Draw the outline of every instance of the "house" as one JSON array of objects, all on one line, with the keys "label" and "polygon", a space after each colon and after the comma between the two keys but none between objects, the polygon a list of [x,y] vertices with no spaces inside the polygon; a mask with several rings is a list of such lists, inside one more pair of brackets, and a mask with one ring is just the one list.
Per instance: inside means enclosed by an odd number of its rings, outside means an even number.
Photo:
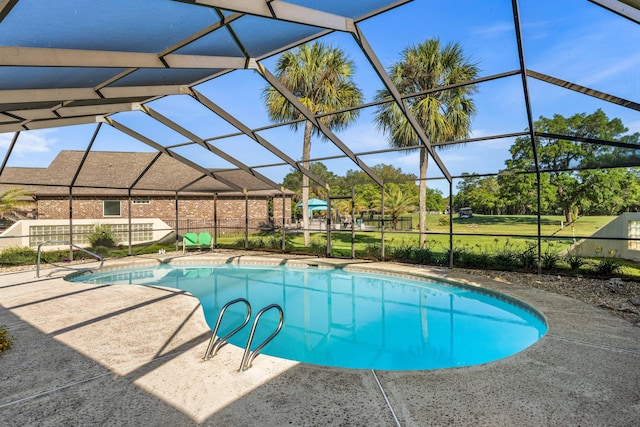
[{"label": "house", "polygon": [[[119,228],[128,229],[129,219],[138,224],[138,230],[164,227],[166,234],[215,229],[220,233],[244,230],[246,223],[250,229],[258,229],[274,224],[290,224],[292,193],[272,186],[248,172],[238,169],[200,169],[192,167],[167,155],[155,152],[137,152],[79,151],[65,150],[60,152],[47,168],[4,167],[0,175],[0,191],[18,187],[31,193],[33,200],[31,211],[32,220],[28,220],[18,228],[22,246],[36,246],[50,235],[61,236],[68,235],[70,223],[76,228],[82,224],[119,224]],[[159,235],[146,231],[145,239],[157,239]],[[0,246],[6,246],[0,238]]]}]

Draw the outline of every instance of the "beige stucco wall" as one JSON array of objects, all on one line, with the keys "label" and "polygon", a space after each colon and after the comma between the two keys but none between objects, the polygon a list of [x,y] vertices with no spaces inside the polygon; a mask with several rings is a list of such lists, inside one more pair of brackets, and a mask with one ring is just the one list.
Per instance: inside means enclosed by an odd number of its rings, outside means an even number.
[{"label": "beige stucco wall", "polygon": [[[69,220],[21,220],[14,224],[0,235],[0,250],[12,247],[30,247],[30,241],[31,227],[38,226],[69,226]],[[163,240],[175,235],[174,231],[164,222],[156,218],[148,218],[144,219],[131,219],[132,225],[152,223],[152,239],[145,241],[133,241],[132,244],[151,242]],[[74,219],[73,225],[90,225],[94,226],[98,224],[104,225],[109,224],[119,224],[128,225],[128,219],[114,218],[112,219],[98,221],[94,219]],[[67,247],[63,245],[47,245],[45,249],[50,250],[61,249]],[[126,244],[129,242],[122,242],[121,243]],[[37,246],[38,245],[34,245],[34,250]]]},{"label": "beige stucco wall", "polygon": [[624,213],[594,233],[591,237],[595,237],[598,239],[587,239],[577,244],[573,252],[585,256],[610,256],[610,251],[616,251],[614,256],[629,260],[640,261],[640,251],[629,249],[629,242],[624,240],[607,240],[607,238],[621,238],[625,239],[629,237],[628,232],[630,221],[640,221],[640,213]]}]

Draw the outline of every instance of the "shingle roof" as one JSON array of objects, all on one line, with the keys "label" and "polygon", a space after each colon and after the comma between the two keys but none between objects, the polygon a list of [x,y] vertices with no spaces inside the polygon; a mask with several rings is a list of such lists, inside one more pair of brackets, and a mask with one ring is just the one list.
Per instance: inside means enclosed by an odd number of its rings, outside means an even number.
[{"label": "shingle roof", "polygon": [[[98,151],[86,153],[82,151],[62,150],[47,168],[34,168],[6,167],[0,178],[0,189],[19,187],[39,195],[69,195],[69,187],[74,183],[73,195],[103,194],[108,195],[127,195],[129,190],[138,195],[175,194],[176,190],[183,194],[203,194],[222,193],[232,195],[242,194],[222,182],[204,174],[166,155],[149,152],[112,152]],[[211,170],[213,175],[238,184],[243,188],[250,189],[249,195],[279,195],[283,192],[269,188],[266,184],[242,170]]]}]

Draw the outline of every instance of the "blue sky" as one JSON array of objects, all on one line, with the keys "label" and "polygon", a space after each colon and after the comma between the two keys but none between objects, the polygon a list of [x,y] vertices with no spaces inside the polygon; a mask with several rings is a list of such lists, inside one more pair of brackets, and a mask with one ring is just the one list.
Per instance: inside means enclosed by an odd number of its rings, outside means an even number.
[{"label": "blue sky", "polygon": [[[585,0],[520,0],[520,9],[527,68],[640,103],[640,52],[635,47],[640,45],[640,27]],[[510,0],[417,0],[361,23],[362,31],[386,68],[397,60],[405,47],[436,37],[445,43],[451,41],[460,43],[467,55],[478,64],[482,76],[511,71],[519,68]],[[523,131],[527,126],[521,80],[519,75],[479,85],[475,100],[478,112],[472,124],[472,137]],[[252,128],[270,125],[260,95],[266,83],[252,70],[240,70],[201,85],[197,89]],[[640,131],[640,113],[541,82],[529,80],[534,120],[541,115],[590,113],[601,107],[610,118],[620,117],[631,132]],[[23,132],[8,165],[46,167],[61,149],[85,150],[96,125],[84,125],[62,128]],[[440,151],[440,155],[452,174],[496,172],[503,168],[512,139],[475,143]],[[235,129],[187,96],[173,96],[150,103],[151,107],[204,138],[234,133]],[[380,133],[371,120],[372,109],[366,109],[351,127],[337,134],[356,153],[388,148],[386,136]],[[354,61],[357,68],[354,77],[369,102],[382,85],[350,35],[333,34],[324,38],[324,42],[343,49]],[[112,117],[164,145],[186,142],[184,138],[139,112],[127,112]],[[243,136],[214,141],[215,145],[251,166],[281,162],[275,157]],[[104,125],[93,149],[101,150],[150,151],[148,147]],[[300,159],[302,134],[286,127],[262,132],[262,136],[295,159]],[[417,153],[391,153],[363,157],[366,164],[388,163],[417,175]],[[176,150],[186,157],[203,162],[206,167],[229,167],[228,163],[196,147]],[[337,156],[341,152],[329,142],[314,140],[311,157]],[[324,161],[331,171],[340,174],[358,167],[347,159]],[[279,183],[290,167],[260,168],[261,172]],[[0,153],[4,154],[13,134],[0,134]],[[429,177],[442,176],[431,161]],[[262,62],[272,70],[275,58]],[[437,187],[446,188],[443,181]]]}]

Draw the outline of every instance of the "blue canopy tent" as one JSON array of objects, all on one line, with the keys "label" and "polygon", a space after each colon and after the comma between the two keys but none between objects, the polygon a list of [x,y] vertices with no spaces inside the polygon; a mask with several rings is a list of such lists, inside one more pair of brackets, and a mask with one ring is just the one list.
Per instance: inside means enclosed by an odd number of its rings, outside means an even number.
[{"label": "blue canopy tent", "polygon": [[[327,202],[323,200],[314,198],[308,200],[308,213],[310,219],[313,210],[327,210]],[[302,207],[302,202],[301,202],[297,204],[297,207]]]}]

